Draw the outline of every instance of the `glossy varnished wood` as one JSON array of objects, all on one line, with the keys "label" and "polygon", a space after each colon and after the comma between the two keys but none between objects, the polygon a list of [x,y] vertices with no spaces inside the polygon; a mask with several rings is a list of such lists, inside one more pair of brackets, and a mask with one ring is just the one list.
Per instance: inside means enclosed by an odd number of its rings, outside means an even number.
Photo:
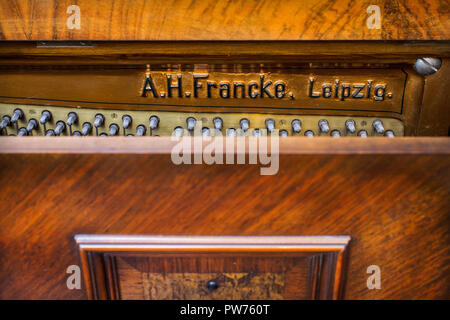
[{"label": "glossy varnished wood", "polygon": [[[373,153],[358,154],[351,139],[315,139],[322,154],[314,155],[291,150],[313,150],[308,138],[281,147],[280,170],[276,176],[260,176],[257,165],[173,165],[166,147],[161,149],[148,147],[143,154],[137,154],[139,139],[122,140],[131,147],[121,150],[117,146],[118,139],[92,139],[91,145],[106,153],[77,153],[69,147],[61,147],[62,141],[47,139],[41,154],[24,153],[27,146],[38,146],[34,139],[15,139],[17,154],[3,137],[0,143],[9,153],[0,155],[0,205],[0,298],[86,298],[84,290],[67,290],[65,268],[79,262],[74,234],[199,235],[350,235],[352,239],[349,253],[344,298],[377,298],[449,298],[449,267],[448,263],[450,166],[448,139],[368,139],[364,142],[372,146]],[[382,290],[368,290],[366,268],[371,264],[381,266]],[[400,151],[391,155],[390,142],[383,145],[380,141],[392,141]]]},{"label": "glossy varnished wood", "polygon": [[[99,40],[370,40],[445,40],[450,38],[449,2],[445,0],[369,0],[303,0],[269,1],[246,0],[232,1],[152,0],[154,1],[140,0],[136,1],[124,0],[105,1],[97,0],[79,0],[74,3],[61,0],[30,1],[24,0],[12,0],[0,2],[0,38],[8,40],[60,40],[64,39]],[[368,29],[366,22],[371,13],[366,13],[369,5],[377,5],[380,9],[382,26],[378,29]],[[73,12],[67,12],[69,6],[75,4],[79,6],[81,18],[79,29],[68,29],[67,21]]]}]

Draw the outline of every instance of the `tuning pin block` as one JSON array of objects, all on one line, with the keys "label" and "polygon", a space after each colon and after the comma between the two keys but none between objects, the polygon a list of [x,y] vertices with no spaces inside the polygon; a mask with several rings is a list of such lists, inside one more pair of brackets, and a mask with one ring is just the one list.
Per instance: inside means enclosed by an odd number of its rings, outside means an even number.
[{"label": "tuning pin block", "polygon": [[65,131],[66,127],[66,124],[62,121],[58,121],[56,124],[55,130],[54,131],[56,135],[60,135],[61,133]]},{"label": "tuning pin block", "polygon": [[143,125],[139,125],[138,127],[137,125],[136,132],[136,136],[144,136],[146,132],[146,127]]},{"label": "tuning pin block", "polygon": [[301,131],[301,121],[298,119],[294,119],[291,123],[293,133],[300,133]]},{"label": "tuning pin block", "polygon": [[40,123],[44,125],[45,124],[49,121],[50,121],[52,117],[50,112],[46,110],[42,112],[40,120]]},{"label": "tuning pin block", "polygon": [[131,125],[132,121],[132,120],[131,116],[127,115],[124,115],[122,119],[123,124],[123,128],[126,129]]}]

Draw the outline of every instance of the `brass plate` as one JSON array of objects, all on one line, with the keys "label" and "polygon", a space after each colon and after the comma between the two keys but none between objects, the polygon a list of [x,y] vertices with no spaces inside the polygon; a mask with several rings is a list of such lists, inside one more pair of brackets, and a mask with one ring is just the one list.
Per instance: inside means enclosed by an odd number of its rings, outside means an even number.
[{"label": "brass plate", "polygon": [[[172,134],[175,127],[179,126],[187,128],[186,119],[193,116],[197,121],[197,126],[200,130],[203,127],[214,128],[213,119],[220,116],[223,120],[223,134],[230,128],[240,129],[240,119],[247,118],[250,122],[250,129],[247,134],[252,134],[252,128],[265,129],[265,120],[270,118],[275,120],[275,129],[288,131],[289,135],[292,135],[291,124],[292,120],[297,119],[301,120],[302,126],[301,132],[294,135],[303,135],[305,131],[312,130],[314,134],[328,136],[332,130],[336,129],[340,131],[341,135],[356,136],[356,133],[346,132],[345,123],[346,119],[353,119],[356,124],[356,132],[363,129],[371,136],[377,136],[372,127],[372,122],[377,119],[382,120],[385,129],[394,131],[395,136],[404,136],[404,127],[401,121],[393,118],[375,117],[353,117],[329,115],[305,115],[242,113],[211,113],[152,111],[143,111],[92,109],[10,104],[0,104],[0,117],[7,115],[11,116],[16,108],[22,109],[25,115],[18,123],[18,128],[26,127],[29,120],[33,118],[39,121],[43,111],[48,109],[52,114],[52,120],[46,124],[45,130],[54,129],[58,120],[66,121],[69,112],[76,112],[79,120],[72,126],[71,131],[80,131],[83,123],[88,122],[92,124],[96,114],[101,113],[105,118],[105,124],[97,130],[92,130],[91,135],[98,135],[102,133],[108,133],[109,126],[114,123],[120,127],[119,135],[135,134],[137,125],[143,125],[147,128],[146,135],[150,135],[149,124],[149,116],[156,115],[160,120],[159,127],[152,131],[152,135],[168,136]],[[319,134],[318,123],[320,119],[325,119],[329,122],[330,132],[326,134]],[[130,115],[133,120],[129,129],[123,131],[121,118],[125,115]],[[14,126],[9,126],[1,134],[16,134],[18,129]],[[32,135],[39,136],[44,134],[44,125],[39,125],[38,129],[32,131]],[[70,130],[66,130],[62,135],[69,135]]]}]

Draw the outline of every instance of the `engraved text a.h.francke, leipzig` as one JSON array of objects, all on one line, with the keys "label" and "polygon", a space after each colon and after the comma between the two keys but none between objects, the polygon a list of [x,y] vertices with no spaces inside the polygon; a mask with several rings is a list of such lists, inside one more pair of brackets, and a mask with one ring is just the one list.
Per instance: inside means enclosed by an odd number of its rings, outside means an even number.
[{"label": "engraved text a.h.francke, leipzig", "polygon": [[159,105],[212,107],[231,108],[244,107],[249,110],[262,109],[293,110],[298,109],[379,111],[401,113],[402,99],[406,76],[401,70],[390,70],[387,74],[385,70],[330,70],[320,69],[310,73],[269,73],[255,73],[209,72],[202,73],[187,71],[178,72],[156,71],[146,72],[139,81],[139,93],[140,99],[145,99],[145,103]]},{"label": "engraved text a.h.francke, leipzig", "polygon": [[[146,74],[141,95],[142,97],[153,96],[154,98],[191,97],[197,98],[201,96],[208,98],[219,97],[217,98],[227,99],[231,98],[240,99],[248,98],[252,99],[263,98],[273,98],[282,99],[286,97],[293,99],[296,93],[288,90],[286,81],[282,80],[278,80],[274,81],[267,79],[265,74],[259,74],[259,79],[247,81],[231,80],[212,80],[207,72],[201,74],[191,73],[190,89],[185,83],[186,75],[180,74],[166,74],[163,86],[154,82],[150,74]],[[387,96],[390,100],[393,96],[391,92],[386,92],[388,86],[384,83],[376,83],[372,80],[367,80],[366,83],[357,83],[343,82],[339,78],[335,78],[327,82],[317,83],[314,77],[310,77],[305,85],[307,88],[304,93],[310,98],[334,98],[343,101],[347,99],[372,99],[375,101],[383,101]]]}]

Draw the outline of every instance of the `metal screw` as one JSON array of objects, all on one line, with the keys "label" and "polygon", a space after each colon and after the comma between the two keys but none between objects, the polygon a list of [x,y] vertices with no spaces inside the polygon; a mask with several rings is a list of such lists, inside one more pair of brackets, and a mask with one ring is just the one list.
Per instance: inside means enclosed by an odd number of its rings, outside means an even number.
[{"label": "metal screw", "polygon": [[280,137],[288,137],[288,131],[286,130],[280,130],[279,133]]},{"label": "metal screw", "polygon": [[187,126],[187,130],[189,131],[193,131],[195,127],[196,119],[192,117],[188,117],[186,120]]},{"label": "metal screw", "polygon": [[421,75],[429,75],[434,73],[438,71],[441,67],[442,63],[441,59],[437,58],[434,58],[429,57],[425,58],[421,58],[417,59],[414,66],[416,71]]}]

